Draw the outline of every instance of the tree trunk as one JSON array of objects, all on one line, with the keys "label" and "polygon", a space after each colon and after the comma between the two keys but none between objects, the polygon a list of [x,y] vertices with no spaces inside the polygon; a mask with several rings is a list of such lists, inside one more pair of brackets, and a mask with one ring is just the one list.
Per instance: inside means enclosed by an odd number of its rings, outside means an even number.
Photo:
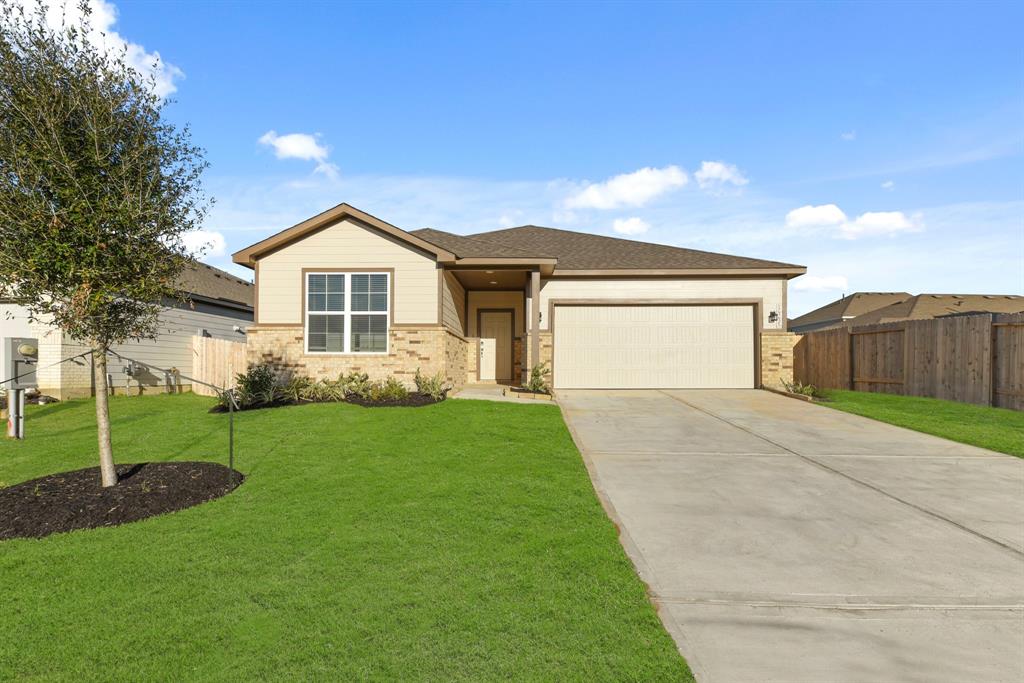
[{"label": "tree trunk", "polygon": [[107,362],[106,349],[105,345],[96,345],[93,349],[95,386],[96,396],[96,413],[102,487],[109,487],[117,484],[118,479],[113,460],[110,432],[110,422],[108,398]]}]

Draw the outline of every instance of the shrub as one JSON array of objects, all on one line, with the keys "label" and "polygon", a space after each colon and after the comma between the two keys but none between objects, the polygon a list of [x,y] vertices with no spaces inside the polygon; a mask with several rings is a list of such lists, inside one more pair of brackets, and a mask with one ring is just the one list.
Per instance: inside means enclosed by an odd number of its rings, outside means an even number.
[{"label": "shrub", "polygon": [[793,382],[791,383],[783,380],[783,385],[788,392],[814,398],[824,398],[824,394],[811,384],[804,384],[798,381]]},{"label": "shrub", "polygon": [[530,377],[526,387],[531,391],[539,393],[549,393],[548,375],[550,375],[550,371],[546,363],[541,363],[533,366],[530,373]]},{"label": "shrub", "polygon": [[414,380],[417,391],[422,394],[428,395],[435,400],[442,400],[449,389],[446,385],[444,373],[440,371],[432,377],[423,376],[418,367],[416,373]]},{"label": "shrub", "polygon": [[279,387],[279,393],[282,398],[290,402],[295,403],[305,400],[310,400],[311,389],[315,383],[309,378],[302,376],[294,376],[286,383]]},{"label": "shrub", "polygon": [[305,391],[303,399],[314,402],[323,402],[342,401],[345,397],[345,387],[342,379],[334,381],[325,379],[315,382],[311,382]]},{"label": "shrub", "polygon": [[249,366],[247,372],[237,374],[236,379],[236,395],[241,406],[246,407],[263,403],[272,403],[276,397],[276,389],[277,379],[273,370],[269,365],[263,364]]},{"label": "shrub", "polygon": [[340,377],[339,380],[342,386],[342,391],[347,395],[353,395],[363,399],[368,399],[372,386],[367,373],[362,373],[353,372],[348,375]]},{"label": "shrub", "polygon": [[370,400],[377,402],[384,401],[398,401],[406,399],[409,394],[408,389],[399,381],[393,377],[389,377],[386,381],[382,382],[373,383],[370,390],[369,395]]}]

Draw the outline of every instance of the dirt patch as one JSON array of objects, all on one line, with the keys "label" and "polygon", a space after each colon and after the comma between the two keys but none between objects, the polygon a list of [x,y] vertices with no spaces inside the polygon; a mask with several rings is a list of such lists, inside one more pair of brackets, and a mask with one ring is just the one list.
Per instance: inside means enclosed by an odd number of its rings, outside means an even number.
[{"label": "dirt patch", "polygon": [[119,482],[115,487],[103,488],[98,467],[54,474],[0,489],[0,540],[15,538],[40,538],[51,534],[79,529],[114,526],[194,506],[227,494],[242,482],[243,475],[220,464],[209,462],[165,462],[117,465]]}]

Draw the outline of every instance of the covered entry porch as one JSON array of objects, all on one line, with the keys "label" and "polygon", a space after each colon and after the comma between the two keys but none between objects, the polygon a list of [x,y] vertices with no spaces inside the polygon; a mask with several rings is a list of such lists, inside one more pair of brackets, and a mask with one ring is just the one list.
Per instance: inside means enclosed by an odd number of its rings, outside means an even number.
[{"label": "covered entry porch", "polygon": [[479,266],[449,266],[442,271],[441,317],[445,326],[461,335],[467,341],[466,375],[469,384],[519,384],[526,380],[534,358],[539,358],[539,310],[529,304],[539,299],[541,273],[538,267],[483,264]]}]

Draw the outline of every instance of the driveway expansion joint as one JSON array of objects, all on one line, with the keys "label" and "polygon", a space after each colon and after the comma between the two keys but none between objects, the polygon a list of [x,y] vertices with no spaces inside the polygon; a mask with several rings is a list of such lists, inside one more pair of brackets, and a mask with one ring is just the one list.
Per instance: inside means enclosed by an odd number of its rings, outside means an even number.
[{"label": "driveway expansion joint", "polygon": [[784,450],[801,459],[826,471],[844,478],[854,483],[867,488],[911,508],[952,525],[966,532],[991,543],[1019,557],[1024,557],[1024,552],[1009,544],[988,536],[927,507],[916,504],[889,492],[882,488],[839,470],[818,460],[814,457],[803,454],[776,442],[750,429],[735,423],[724,417],[667,392],[659,391],[664,395],[689,407],[721,421],[735,428]]}]

